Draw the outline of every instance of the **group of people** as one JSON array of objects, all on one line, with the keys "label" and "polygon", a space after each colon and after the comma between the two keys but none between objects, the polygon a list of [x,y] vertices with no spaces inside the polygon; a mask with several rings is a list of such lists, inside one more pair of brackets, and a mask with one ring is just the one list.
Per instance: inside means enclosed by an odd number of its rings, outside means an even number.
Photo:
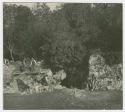
[{"label": "group of people", "polygon": [[31,58],[24,58],[23,63],[24,70],[27,70],[31,72],[35,71],[35,66],[37,63],[35,59],[33,58],[29,59]]},{"label": "group of people", "polygon": [[[10,65],[8,64],[16,63],[20,64],[21,66],[20,65],[20,70],[21,72],[26,71],[32,72],[35,71],[35,67],[37,66],[38,67],[39,65],[40,67],[43,61],[41,60],[42,61],[37,61],[33,58],[25,58],[21,61],[15,61],[4,58],[3,63],[8,66]],[[19,62],[20,63],[18,63],[18,62]]]}]

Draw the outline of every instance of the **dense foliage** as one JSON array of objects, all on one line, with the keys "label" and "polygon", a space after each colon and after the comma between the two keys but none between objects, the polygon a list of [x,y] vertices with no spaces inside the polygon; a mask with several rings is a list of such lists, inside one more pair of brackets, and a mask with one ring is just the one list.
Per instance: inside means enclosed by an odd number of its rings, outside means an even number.
[{"label": "dense foliage", "polygon": [[52,68],[53,73],[61,69],[64,69],[68,75],[66,79],[63,83],[69,87],[73,86],[75,87],[84,88],[84,83],[88,75],[88,62],[90,53],[96,49],[100,49],[101,52],[122,52],[122,5],[120,4],[63,4],[55,10],[51,11],[49,7],[44,3],[41,5],[39,5],[33,10],[25,6],[10,5],[4,4],[3,15],[4,23],[3,27],[4,31],[4,57],[13,60],[21,60],[25,57],[33,57],[38,60],[44,59],[46,67]]}]

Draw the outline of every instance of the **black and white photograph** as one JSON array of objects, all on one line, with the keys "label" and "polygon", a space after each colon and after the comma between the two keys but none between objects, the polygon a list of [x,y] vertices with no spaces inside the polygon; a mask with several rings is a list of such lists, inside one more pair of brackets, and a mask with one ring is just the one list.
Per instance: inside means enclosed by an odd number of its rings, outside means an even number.
[{"label": "black and white photograph", "polygon": [[76,3],[54,2],[3,2],[3,109],[6,110],[122,110],[123,108],[123,3]]}]

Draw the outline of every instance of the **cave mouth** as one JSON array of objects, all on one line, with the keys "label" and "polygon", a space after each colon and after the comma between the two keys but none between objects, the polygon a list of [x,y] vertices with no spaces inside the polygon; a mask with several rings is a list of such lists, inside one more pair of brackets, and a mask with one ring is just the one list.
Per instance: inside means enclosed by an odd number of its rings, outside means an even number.
[{"label": "cave mouth", "polygon": [[83,79],[75,79],[75,77],[72,81],[68,78],[64,79],[61,83],[61,85],[71,89],[71,88],[84,89],[86,88],[87,77]]}]

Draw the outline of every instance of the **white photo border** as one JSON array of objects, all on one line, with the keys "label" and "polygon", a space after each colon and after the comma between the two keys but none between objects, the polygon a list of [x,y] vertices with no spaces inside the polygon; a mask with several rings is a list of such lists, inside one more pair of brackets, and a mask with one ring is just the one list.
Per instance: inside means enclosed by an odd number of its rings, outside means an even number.
[{"label": "white photo border", "polygon": [[[124,98],[125,94],[125,75],[124,77],[125,69],[125,51],[124,53],[125,47],[125,21],[124,22],[125,18],[125,1],[123,0],[0,0],[0,112],[4,112],[2,111],[9,112],[18,112],[16,111],[23,112],[49,112],[49,111],[53,112],[57,111],[58,112],[60,111],[65,112],[63,111],[72,112],[70,111],[74,112],[78,111],[79,112],[83,112],[81,111],[88,112],[101,112],[99,111],[108,112],[125,112],[125,96]],[[54,3],[58,2],[73,3],[122,3],[123,5],[123,110],[3,110],[3,3],[5,2],[49,2]]]}]

